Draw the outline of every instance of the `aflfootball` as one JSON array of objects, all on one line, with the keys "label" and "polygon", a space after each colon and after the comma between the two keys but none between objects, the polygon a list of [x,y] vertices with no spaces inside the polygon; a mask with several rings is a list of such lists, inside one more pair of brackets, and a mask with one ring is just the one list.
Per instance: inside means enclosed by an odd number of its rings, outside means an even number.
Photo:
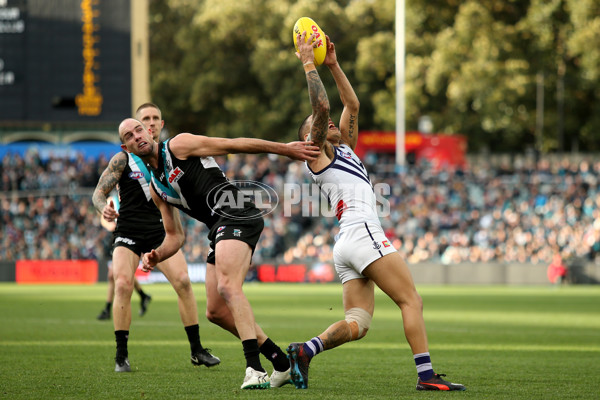
[{"label": "aflfootball", "polygon": [[313,43],[318,43],[313,49],[315,60],[315,65],[321,65],[325,59],[326,53],[326,41],[325,34],[315,21],[308,17],[301,17],[296,22],[293,29],[293,40],[296,51],[298,51],[297,35],[305,31],[307,32],[306,38],[315,33]]}]

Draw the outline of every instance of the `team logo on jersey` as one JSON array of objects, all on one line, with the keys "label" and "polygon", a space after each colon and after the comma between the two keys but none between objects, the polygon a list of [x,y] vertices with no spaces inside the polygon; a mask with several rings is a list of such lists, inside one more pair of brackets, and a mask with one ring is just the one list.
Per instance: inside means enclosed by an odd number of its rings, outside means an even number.
[{"label": "team logo on jersey", "polygon": [[220,226],[219,228],[218,226],[217,233],[218,233],[222,231],[227,227],[225,226]]},{"label": "team logo on jersey", "polygon": [[375,250],[379,250],[381,247],[381,245],[375,241],[373,241],[373,247]]},{"label": "team logo on jersey", "polygon": [[382,241],[383,246],[386,248],[391,246],[391,245],[388,240],[383,240],[385,241]]},{"label": "team logo on jersey", "polygon": [[240,237],[242,232],[240,229],[234,229],[233,231],[233,235],[237,237]]},{"label": "team logo on jersey", "polygon": [[164,200],[163,201],[167,202],[167,197],[168,197],[166,193],[164,191],[160,193],[160,197]]},{"label": "team logo on jersey", "polygon": [[144,176],[143,172],[139,171],[133,171],[128,174],[129,178],[137,180],[144,178]]},{"label": "team logo on jersey", "polygon": [[169,183],[177,182],[181,177],[184,173],[179,167],[176,167],[170,174],[168,180]]}]

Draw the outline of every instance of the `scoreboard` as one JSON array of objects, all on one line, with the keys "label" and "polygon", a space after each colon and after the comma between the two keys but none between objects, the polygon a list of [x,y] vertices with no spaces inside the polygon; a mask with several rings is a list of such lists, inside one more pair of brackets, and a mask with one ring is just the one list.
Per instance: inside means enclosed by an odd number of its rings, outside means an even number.
[{"label": "scoreboard", "polygon": [[0,128],[25,123],[80,122],[118,122],[131,113],[131,45],[130,0],[0,0]]}]

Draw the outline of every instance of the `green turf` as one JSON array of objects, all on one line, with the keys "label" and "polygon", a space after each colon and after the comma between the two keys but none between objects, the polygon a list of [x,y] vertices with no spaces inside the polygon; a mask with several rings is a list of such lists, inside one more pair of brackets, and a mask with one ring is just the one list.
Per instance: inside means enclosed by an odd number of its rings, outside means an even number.
[{"label": "green turf", "polygon": [[[427,393],[415,391],[416,373],[410,351],[403,336],[400,312],[388,298],[378,291],[374,319],[369,333],[364,339],[321,354],[311,363],[310,386],[308,390],[297,390],[291,386],[265,391],[240,391],[245,366],[240,342],[201,317],[201,341],[222,359],[221,365],[211,369],[193,367],[189,360],[189,348],[178,314],[175,294],[169,285],[146,286],[153,299],[146,317],[134,315],[129,342],[129,352],[133,373],[114,373],[114,339],[112,322],[95,320],[104,303],[106,284],[90,286],[18,286],[14,284],[0,284],[0,399],[230,399],[234,398],[323,399],[403,399],[453,397],[480,399],[598,399],[600,391],[593,380],[600,374],[600,287],[525,287],[421,286],[433,364],[437,372],[447,373],[450,380],[466,384],[468,391],[460,393]],[[247,284],[246,289],[260,326],[283,348],[290,342],[309,339],[343,316],[340,285]],[[194,285],[202,315],[205,304],[203,285]],[[134,312],[139,308],[139,298],[134,294]]]}]

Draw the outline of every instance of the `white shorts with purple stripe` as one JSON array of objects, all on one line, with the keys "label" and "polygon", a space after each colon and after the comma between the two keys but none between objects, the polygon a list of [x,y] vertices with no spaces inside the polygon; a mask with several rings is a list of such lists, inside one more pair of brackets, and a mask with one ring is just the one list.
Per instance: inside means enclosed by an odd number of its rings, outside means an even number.
[{"label": "white shorts with purple stripe", "polygon": [[336,242],[333,251],[335,267],[342,283],[354,279],[364,278],[362,271],[374,261],[388,254],[395,252],[396,250],[391,242],[385,235],[380,225],[369,222],[354,224],[350,226],[342,228],[336,238]]}]

